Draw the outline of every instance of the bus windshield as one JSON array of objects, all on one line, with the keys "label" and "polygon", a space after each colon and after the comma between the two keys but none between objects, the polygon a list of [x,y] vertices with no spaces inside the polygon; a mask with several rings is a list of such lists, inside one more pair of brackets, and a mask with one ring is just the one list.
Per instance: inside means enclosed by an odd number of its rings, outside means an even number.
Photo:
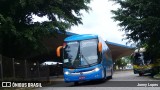
[{"label": "bus windshield", "polygon": [[67,68],[79,68],[88,67],[92,65],[94,65],[98,63],[97,47],[97,41],[98,43],[97,39],[91,39],[89,40],[85,40],[77,41],[67,42],[65,47],[64,50],[64,67]]}]

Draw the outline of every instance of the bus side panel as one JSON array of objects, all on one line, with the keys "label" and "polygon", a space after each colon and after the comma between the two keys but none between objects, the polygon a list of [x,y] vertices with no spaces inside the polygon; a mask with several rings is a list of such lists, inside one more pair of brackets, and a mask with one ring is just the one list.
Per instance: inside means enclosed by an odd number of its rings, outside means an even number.
[{"label": "bus side panel", "polygon": [[106,43],[99,37],[99,42],[102,42],[102,65],[106,71],[106,76],[111,76],[113,68],[113,64],[111,54],[109,49]]}]

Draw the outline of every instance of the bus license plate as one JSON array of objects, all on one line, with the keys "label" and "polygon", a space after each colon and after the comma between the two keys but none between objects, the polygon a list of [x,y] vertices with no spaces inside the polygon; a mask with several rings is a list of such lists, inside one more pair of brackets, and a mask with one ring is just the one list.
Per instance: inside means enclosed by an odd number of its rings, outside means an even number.
[{"label": "bus license plate", "polygon": [[79,80],[84,80],[85,78],[85,76],[81,76],[80,75]]}]

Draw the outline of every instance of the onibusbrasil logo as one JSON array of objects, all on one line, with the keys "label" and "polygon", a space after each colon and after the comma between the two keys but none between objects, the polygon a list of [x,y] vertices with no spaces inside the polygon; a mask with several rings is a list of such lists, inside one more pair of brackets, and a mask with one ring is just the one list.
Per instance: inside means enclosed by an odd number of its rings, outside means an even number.
[{"label": "onibusbrasil logo", "polygon": [[40,83],[27,83],[13,82],[2,82],[2,87],[42,87],[42,84]]}]

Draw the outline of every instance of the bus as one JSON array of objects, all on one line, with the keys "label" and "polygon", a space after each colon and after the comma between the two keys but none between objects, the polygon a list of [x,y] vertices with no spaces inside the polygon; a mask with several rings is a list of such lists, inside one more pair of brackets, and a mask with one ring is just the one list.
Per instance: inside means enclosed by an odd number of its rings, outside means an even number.
[{"label": "bus", "polygon": [[57,56],[63,58],[63,63],[64,81],[67,82],[74,82],[75,85],[82,81],[98,80],[102,80],[104,81],[108,78],[112,78],[113,72],[113,63],[111,55],[111,52],[107,45],[98,35],[88,34],[84,34],[82,35],[75,35],[65,38],[64,41],[63,46],[59,46],[57,49]]},{"label": "bus", "polygon": [[153,74],[153,70],[154,66],[152,58],[150,54],[146,52],[144,48],[142,48],[135,50],[135,51],[133,55],[133,68],[134,74],[139,74],[139,76],[141,76],[147,73],[150,73],[152,75]]}]

